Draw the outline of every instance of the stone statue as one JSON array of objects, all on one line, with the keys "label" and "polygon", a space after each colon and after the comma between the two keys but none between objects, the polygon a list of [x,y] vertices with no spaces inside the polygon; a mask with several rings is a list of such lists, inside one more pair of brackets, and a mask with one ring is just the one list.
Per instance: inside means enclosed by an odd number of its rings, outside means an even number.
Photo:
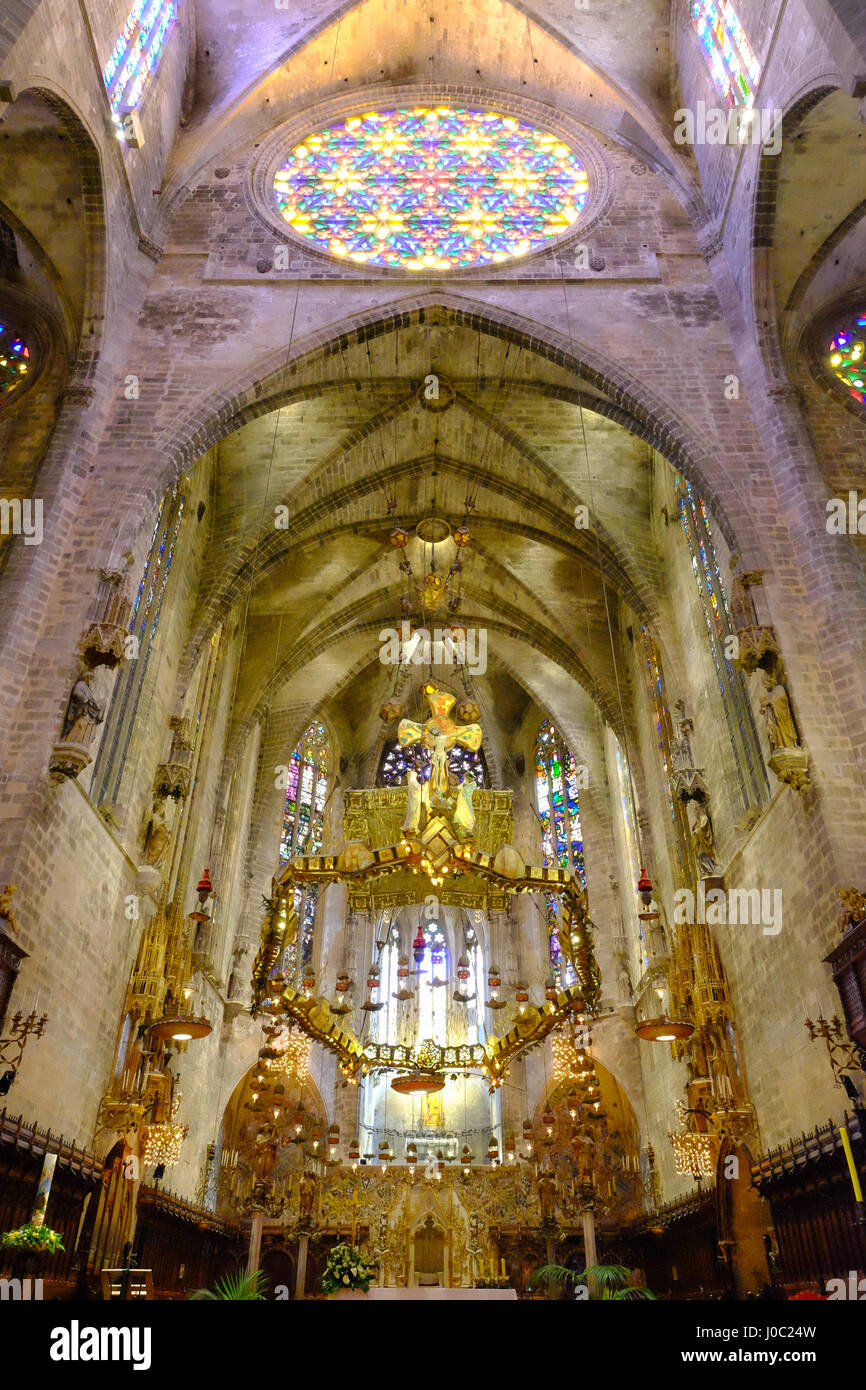
[{"label": "stone statue", "polygon": [[689,735],[693,727],[692,721],[684,717],[685,704],[680,699],[676,704],[678,715],[675,730],[675,735],[671,743],[672,761],[672,768],[673,772],[691,770],[694,766],[693,758]]},{"label": "stone statue", "polygon": [[422,807],[429,804],[429,798],[428,785],[426,781],[422,783],[415,769],[411,768],[407,775],[407,813],[401,828],[404,832],[417,833],[420,828],[421,815]]},{"label": "stone statue", "polygon": [[774,684],[773,679],[770,675],[765,675],[765,698],[761,699],[760,707],[764,720],[771,751],[799,747],[799,739],[790,706],[788,694],[784,685],[780,683]]},{"label": "stone statue", "polygon": [[475,828],[476,820],[472,802],[474,793],[477,785],[473,777],[468,775],[460,785],[457,796],[457,802],[453,818],[453,824],[459,836],[466,837],[470,836]]},{"label": "stone statue", "polygon": [[167,822],[163,806],[158,803],[154,807],[145,832],[143,855],[144,862],[154,868],[160,868],[171,838],[171,830]]},{"label": "stone statue", "polygon": [[730,603],[731,622],[735,631],[758,626],[758,620],[754,602],[749,587],[745,582],[746,576],[738,574],[732,572]]},{"label": "stone statue", "polygon": [[276,1159],[277,1150],[279,1145],[274,1125],[268,1123],[256,1134],[255,1145],[254,1176],[257,1182],[268,1183],[271,1179]]},{"label": "stone statue", "polygon": [[308,1223],[312,1221],[315,1213],[315,1207],[318,1183],[315,1176],[310,1170],[306,1170],[300,1178],[299,1187],[299,1217],[302,1223]]},{"label": "stone statue", "polygon": [[716,859],[716,850],[712,823],[707,806],[699,799],[695,798],[688,803],[691,843],[700,874],[704,877],[717,877],[720,872],[720,867]]},{"label": "stone statue", "polygon": [[65,714],[61,736],[61,741],[85,745],[91,742],[97,725],[103,721],[105,708],[97,702],[91,689],[94,673],[89,670],[79,675],[71,691]]},{"label": "stone statue", "polygon": [[7,883],[0,893],[0,921],[4,921],[11,935],[17,935],[17,925],[12,911],[11,900],[17,889],[17,885]]}]

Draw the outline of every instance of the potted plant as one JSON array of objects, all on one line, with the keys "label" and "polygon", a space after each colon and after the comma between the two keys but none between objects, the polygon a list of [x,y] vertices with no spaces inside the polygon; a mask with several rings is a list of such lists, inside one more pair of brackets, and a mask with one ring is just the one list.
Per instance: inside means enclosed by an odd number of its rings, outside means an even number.
[{"label": "potted plant", "polygon": [[190,1295],[190,1300],[209,1301],[264,1301],[265,1297],[263,1291],[265,1276],[261,1270],[229,1274],[216,1281],[213,1289],[199,1289]]},{"label": "potted plant", "polygon": [[14,1230],[3,1233],[0,1237],[0,1247],[11,1255],[11,1262],[13,1277],[27,1277],[33,1275],[41,1265],[41,1257],[64,1251],[64,1247],[61,1234],[42,1224],[37,1224],[31,1221]]},{"label": "potted plant", "polygon": [[592,1301],[607,1301],[654,1300],[655,1296],[647,1287],[629,1285],[629,1270],[624,1265],[593,1265],[579,1272],[551,1263],[537,1269],[529,1279],[529,1288],[533,1287],[543,1279],[548,1279],[566,1288],[576,1285],[587,1290],[587,1298]]},{"label": "potted plant", "polygon": [[64,1251],[61,1233],[46,1226],[30,1222],[14,1230],[3,1233],[0,1237],[0,1245],[15,1251],[25,1251],[43,1254],[52,1254],[58,1251]]},{"label": "potted plant", "polygon": [[321,1285],[324,1295],[335,1295],[351,1293],[367,1293],[372,1279],[378,1268],[377,1263],[368,1260],[354,1247],[346,1243],[340,1243],[330,1252],[322,1278]]}]

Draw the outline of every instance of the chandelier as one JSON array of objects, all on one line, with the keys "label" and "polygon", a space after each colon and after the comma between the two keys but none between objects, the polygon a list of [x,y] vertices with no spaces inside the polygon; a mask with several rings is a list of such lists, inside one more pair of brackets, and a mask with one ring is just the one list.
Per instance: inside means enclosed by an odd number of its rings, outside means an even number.
[{"label": "chandelier", "polygon": [[144,1165],[150,1164],[168,1167],[176,1164],[180,1156],[181,1145],[188,1133],[189,1126],[175,1123],[177,1112],[182,1098],[180,1092],[176,1091],[172,1100],[170,1120],[149,1125],[145,1131],[142,1152],[142,1161]]}]

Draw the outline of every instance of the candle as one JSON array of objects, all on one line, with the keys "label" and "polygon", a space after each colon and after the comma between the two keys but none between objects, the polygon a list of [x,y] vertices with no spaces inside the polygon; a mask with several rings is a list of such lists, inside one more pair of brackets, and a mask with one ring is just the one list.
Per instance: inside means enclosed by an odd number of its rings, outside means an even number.
[{"label": "candle", "polygon": [[506,1275],[506,1266],[504,1258],[500,1258],[500,1266],[501,1276],[504,1278]]}]

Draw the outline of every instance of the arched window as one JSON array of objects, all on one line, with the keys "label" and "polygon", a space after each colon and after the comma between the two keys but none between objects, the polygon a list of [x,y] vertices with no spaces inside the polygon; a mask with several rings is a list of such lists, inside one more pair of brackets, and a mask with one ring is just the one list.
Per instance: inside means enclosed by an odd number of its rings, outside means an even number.
[{"label": "arched window", "polygon": [[726,654],[727,642],[732,633],[726,593],[722,582],[706,506],[687,481],[679,487],[680,513],[702,609],[734,757],[735,766],[744,808],[761,804],[767,799],[768,787],[759,737],[755,725],[751,704],[741,671],[733,665]]},{"label": "arched window", "polygon": [[[553,723],[547,720],[540,727],[536,742],[536,805],[542,825],[542,845],[544,865],[571,869],[584,887],[586,880],[578,796],[578,772],[573,755]],[[547,902],[551,968],[555,978],[564,986],[573,983],[575,977],[571,965],[562,961],[558,937],[559,901],[553,894],[547,894]]]},{"label": "arched window", "polygon": [[17,335],[6,325],[0,323],[0,411],[15,389],[24,384],[30,365],[30,350],[21,337]]},{"label": "arched window", "polygon": [[446,1043],[448,979],[449,975],[448,952],[444,930],[438,921],[431,921],[424,924],[422,931],[427,948],[422,959],[418,975],[418,1041],[430,1038],[442,1045]]},{"label": "arched window", "polygon": [[[377,782],[379,786],[400,786],[404,784],[409,770],[414,768],[425,781],[430,776],[431,750],[421,743],[403,749],[396,739],[385,744],[380,760]],[[458,746],[451,749],[449,755],[449,771],[458,783],[468,776],[472,776],[479,787],[489,787],[489,775],[483,750],[473,751]]]},{"label": "arched window", "polygon": [[829,366],[834,375],[850,394],[861,406],[866,405],[866,342],[866,314],[862,313],[848,318],[835,334],[829,345]]},{"label": "arched window", "polygon": [[[288,775],[279,856],[282,865],[299,856],[318,854],[323,842],[323,820],[328,788],[330,748],[326,731],[322,722],[314,721],[305,732],[294,750],[288,766]],[[287,947],[278,971],[293,978],[299,966],[307,965],[311,959],[318,890],[316,885],[295,888],[294,906],[299,918],[298,942]]]},{"label": "arched window", "polygon": [[671,749],[673,729],[661,659],[654,638],[647,627],[642,626],[641,631],[646,659],[646,667],[656,736],[664,777],[664,785],[670,811],[675,851],[677,860],[677,882],[685,883],[685,875],[688,858],[686,847],[688,843],[688,827],[681,801],[673,797],[672,784],[673,759]]},{"label": "arched window", "polygon": [[327,792],[329,761],[329,744],[324,726],[315,720],[305,732],[294,750],[288,768],[288,775],[280,850],[280,863],[285,863],[300,855],[316,855],[323,843],[323,815]]},{"label": "arched window", "polygon": [[177,0],[135,0],[103,71],[103,78],[115,124],[119,125],[122,115],[140,105],[148,82],[155,74],[163,55],[168,38],[176,22],[178,11]]},{"label": "arched window", "polygon": [[160,504],[141,578],[134,601],[129,630],[137,639],[137,657],[127,663],[115,689],[106,731],[101,743],[93,778],[91,797],[97,803],[117,801],[133,728],[165,596],[185,504],[185,497],[175,488]]},{"label": "arched window", "polygon": [[751,107],[754,103],[754,96],[761,77],[761,67],[748,41],[730,0],[692,0],[691,10],[693,23],[706,56],[714,85],[730,104]]}]

